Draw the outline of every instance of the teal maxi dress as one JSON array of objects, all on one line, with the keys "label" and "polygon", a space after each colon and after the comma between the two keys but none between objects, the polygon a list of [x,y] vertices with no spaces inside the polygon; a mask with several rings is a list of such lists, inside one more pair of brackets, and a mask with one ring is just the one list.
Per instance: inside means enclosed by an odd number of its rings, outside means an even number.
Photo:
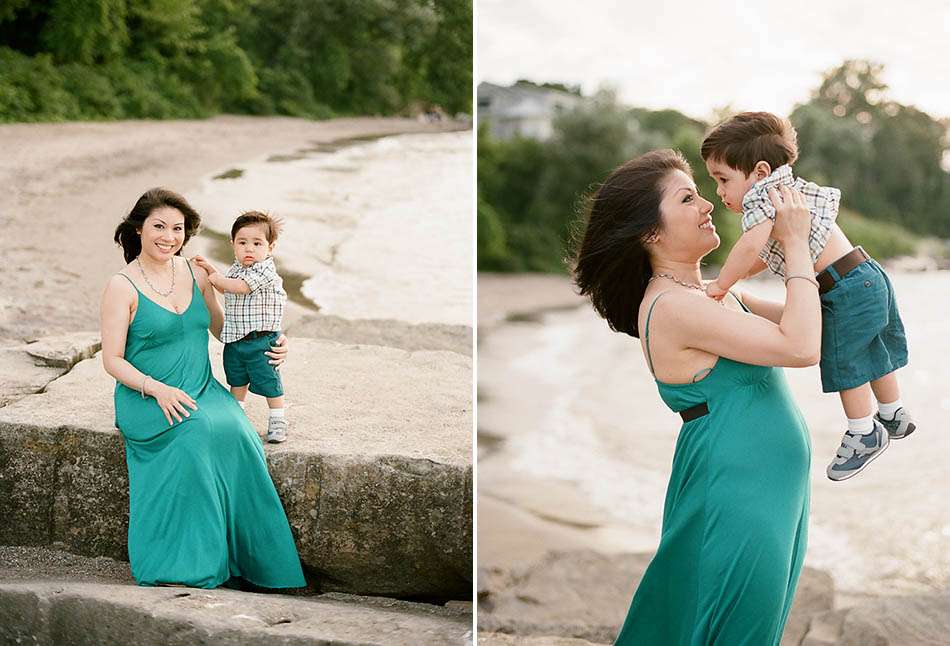
[{"label": "teal maxi dress", "polygon": [[[664,508],[660,545],[639,585],[615,644],[627,646],[766,646],[780,643],[805,555],[809,501],[810,440],[805,422],[791,396],[782,369],[744,364],[720,356],[710,373],[697,382],[673,385],[656,380],[661,397],[672,411],[682,411],[705,402],[710,412],[683,424],[678,436]],[[649,322],[655,299],[646,318],[645,340],[651,372],[653,368],[649,352]]]},{"label": "teal maxi dress", "polygon": [[267,468],[261,439],[231,394],[212,376],[208,350],[208,329],[211,317],[192,273],[192,301],[181,315],[158,305],[138,289],[138,308],[128,331],[124,358],[153,379],[184,390],[199,406],[180,422],[169,425],[156,401],[118,382],[114,394],[116,424],[124,438],[129,478],[130,510],[128,545],[132,575],[141,586],[172,582],[198,588],[214,588],[236,577],[265,588],[302,587],[306,585],[291,530]]}]

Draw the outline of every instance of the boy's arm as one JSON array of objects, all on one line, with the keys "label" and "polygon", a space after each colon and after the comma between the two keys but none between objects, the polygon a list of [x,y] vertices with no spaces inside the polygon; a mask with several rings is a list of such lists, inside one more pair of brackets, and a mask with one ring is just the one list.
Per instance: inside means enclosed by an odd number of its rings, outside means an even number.
[{"label": "boy's arm", "polygon": [[744,278],[750,278],[757,275],[769,267],[764,261],[757,257],[752,267],[749,271]]},{"label": "boy's arm", "polygon": [[218,273],[209,274],[209,280],[216,290],[223,293],[248,294],[252,291],[247,282],[239,278],[228,278]]},{"label": "boy's arm", "polygon": [[768,241],[775,221],[767,220],[750,229],[741,236],[730,252],[716,281],[721,290],[727,291],[737,282],[748,275],[750,271],[756,268],[756,261],[759,253]]}]

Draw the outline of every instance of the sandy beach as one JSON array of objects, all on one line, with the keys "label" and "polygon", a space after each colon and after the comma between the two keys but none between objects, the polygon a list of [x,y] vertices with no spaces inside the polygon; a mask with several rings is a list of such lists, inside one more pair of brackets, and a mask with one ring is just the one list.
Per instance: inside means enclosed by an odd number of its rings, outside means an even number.
[{"label": "sandy beach", "polygon": [[[574,295],[567,277],[479,275],[479,370],[478,559],[480,568],[506,570],[536,561],[553,550],[592,549],[602,553],[651,552],[658,543],[663,500],[679,424],[659,398],[636,341],[610,331],[604,321]],[[950,272],[915,273],[891,270],[912,354],[910,365],[899,372],[904,401],[917,415],[920,431],[896,443],[862,475],[843,483],[831,483],[824,472],[844,429],[838,397],[821,393],[818,368],[785,369],[791,389],[810,427],[812,443],[812,497],[807,565],[830,573],[834,579],[838,608],[869,598],[950,590],[950,510],[944,495],[948,481],[945,457],[950,441],[942,421],[950,409],[944,387],[950,375],[945,359],[950,350],[945,332],[950,310],[945,300],[933,297],[950,289]],[[739,287],[776,300],[783,299],[781,283],[765,278]],[[526,292],[541,313],[526,315]]]},{"label": "sandy beach", "polygon": [[[201,194],[210,178],[243,164],[255,164],[276,156],[299,156],[301,149],[316,149],[341,140],[413,133],[431,133],[460,130],[461,123],[428,124],[409,119],[361,118],[314,121],[283,117],[251,117],[223,116],[205,120],[98,122],[51,124],[16,124],[0,126],[0,187],[0,222],[6,234],[2,257],[6,271],[0,273],[0,343],[25,341],[44,336],[98,328],[99,299],[107,278],[124,265],[120,249],[111,241],[115,226],[147,188],[164,185],[191,198]],[[221,251],[221,236],[209,228],[186,246],[183,255],[210,254],[222,265],[231,261]],[[296,303],[287,309],[285,328],[314,310]]]}]

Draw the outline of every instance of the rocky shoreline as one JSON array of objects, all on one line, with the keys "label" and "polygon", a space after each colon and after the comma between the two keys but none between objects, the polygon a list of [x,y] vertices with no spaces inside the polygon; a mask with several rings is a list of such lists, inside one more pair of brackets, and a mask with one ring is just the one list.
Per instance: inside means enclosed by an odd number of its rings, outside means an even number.
[{"label": "rocky shoreline", "polygon": [[[479,275],[479,476],[478,511],[479,531],[478,612],[478,643],[487,646],[522,644],[577,646],[612,643],[657,540],[659,520],[652,515],[665,484],[661,472],[672,454],[675,425],[658,401],[635,345],[603,330],[606,326],[584,309],[585,301],[574,294],[567,276]],[[950,593],[934,577],[903,572],[895,561],[880,564],[898,580],[889,591],[843,587],[828,568],[805,566],[782,644],[786,646],[943,645],[950,630]],[[619,402],[624,412],[633,401],[638,411],[637,438],[599,434],[596,441],[621,451],[633,443],[642,463],[630,462],[624,477],[628,480],[633,519],[622,519],[598,504],[573,477],[577,470],[551,477],[543,467],[555,459],[553,434],[542,411],[556,409],[558,418],[568,412],[557,399],[558,388],[576,387],[604,371],[623,387],[589,391],[572,400],[579,408],[589,392],[599,393],[598,401]],[[848,488],[833,489],[819,478],[813,485],[814,536],[810,537],[810,550],[818,563],[827,564],[849,536],[829,527],[827,508],[858,503],[867,496],[876,497],[884,509],[894,509],[906,495],[880,500],[880,491],[905,471],[898,465],[893,476],[882,465],[874,475]],[[902,285],[914,280],[917,268],[894,268],[894,278],[910,332],[928,333],[934,313],[925,309],[926,296],[915,298]],[[838,413],[833,401],[816,406],[813,387],[802,371],[790,371],[796,398],[811,411],[810,420],[820,432]],[[938,507],[923,505],[931,510],[930,531],[898,550],[902,554],[933,542],[948,520]],[[574,443],[563,465],[590,464],[581,454],[590,446]],[[902,378],[920,388],[934,371],[926,365]],[[919,460],[920,446],[896,448],[892,460]],[[539,366],[534,384],[509,373],[527,364]],[[623,433],[629,411],[601,419]],[[603,359],[619,351],[631,365],[622,371]],[[775,299],[771,282],[757,281],[747,287]],[[596,366],[583,370],[576,369],[575,353],[587,347],[583,361]],[[940,272],[923,272],[927,285],[940,285]],[[817,435],[813,455],[823,459],[822,435]],[[596,423],[593,418],[570,419],[569,426]],[[508,395],[518,382],[517,399]],[[947,570],[936,562],[934,574]],[[618,474],[600,472],[606,480]],[[905,579],[918,581],[912,590]]]},{"label": "rocky shoreline", "polygon": [[[284,504],[311,586],[296,595],[135,587],[126,561],[127,475],[121,437],[113,426],[112,381],[99,361],[98,304],[102,286],[122,262],[110,236],[115,225],[144,188],[162,184],[186,194],[203,178],[242,160],[355,138],[457,129],[459,124],[426,124],[404,119],[345,119],[321,122],[287,118],[220,117],[199,121],[0,125],[0,140],[10,154],[0,161],[0,180],[13,189],[0,197],[0,221],[10,231],[8,271],[0,284],[0,396],[0,546],[0,642],[69,643],[251,643],[276,638],[287,644],[400,644],[472,642],[472,327],[383,320],[351,321],[321,314],[305,304],[289,302],[284,322],[293,351],[284,371],[292,420],[291,437],[284,445],[265,445],[270,472]],[[221,242],[210,232],[190,241],[185,253],[212,256]],[[263,429],[266,409],[253,400],[247,410],[254,426]],[[222,380],[219,343],[209,345],[216,377]]]}]

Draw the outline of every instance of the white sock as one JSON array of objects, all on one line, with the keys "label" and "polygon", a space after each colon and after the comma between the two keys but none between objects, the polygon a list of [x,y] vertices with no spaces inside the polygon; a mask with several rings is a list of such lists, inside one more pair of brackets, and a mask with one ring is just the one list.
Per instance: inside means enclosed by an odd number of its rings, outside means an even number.
[{"label": "white sock", "polygon": [[866,417],[854,419],[850,418],[847,419],[848,425],[848,430],[853,434],[865,435],[870,433],[874,430],[873,416],[870,415]]},{"label": "white sock", "polygon": [[903,406],[901,399],[898,399],[893,402],[887,403],[878,402],[879,410],[882,417],[889,420],[893,419],[897,410]]},{"label": "white sock", "polygon": [[242,409],[242,410],[246,410],[246,403],[245,401],[237,400],[239,405]]},{"label": "white sock", "polygon": [[284,418],[284,408],[273,408],[269,410],[269,418]]}]

